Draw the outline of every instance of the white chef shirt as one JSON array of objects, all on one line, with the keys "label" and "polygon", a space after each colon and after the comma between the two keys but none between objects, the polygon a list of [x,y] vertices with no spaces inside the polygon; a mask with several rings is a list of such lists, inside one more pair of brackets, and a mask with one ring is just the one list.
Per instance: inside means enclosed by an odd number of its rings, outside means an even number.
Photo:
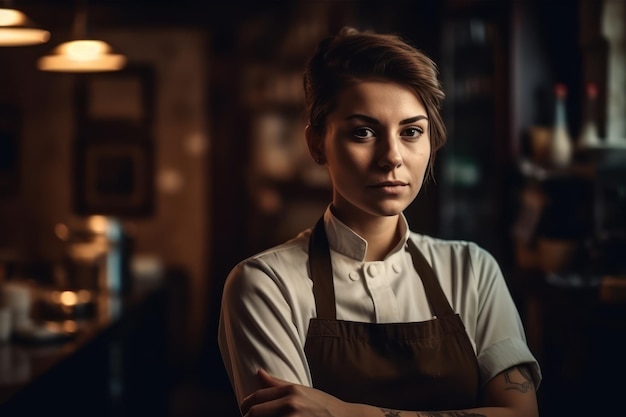
[{"label": "white chef shirt", "polygon": [[[527,346],[521,321],[497,262],[488,252],[471,242],[442,240],[411,232],[403,215],[400,223],[404,237],[383,261],[365,262],[367,242],[336,218],[327,207],[324,217],[331,255],[338,320],[383,323],[424,321],[434,318],[427,300],[422,282],[414,268],[406,241],[412,239],[432,267],[453,310],[460,315],[477,356],[482,384],[509,367],[524,363],[529,364],[537,388],[541,379],[540,367]],[[306,386],[313,386],[304,349],[310,319],[317,317],[308,264],[308,248],[311,229],[307,229],[292,240],[244,260],[233,269],[227,278],[222,299],[218,338],[222,358],[239,403],[247,395],[260,388],[256,370],[263,368],[275,377]]]}]

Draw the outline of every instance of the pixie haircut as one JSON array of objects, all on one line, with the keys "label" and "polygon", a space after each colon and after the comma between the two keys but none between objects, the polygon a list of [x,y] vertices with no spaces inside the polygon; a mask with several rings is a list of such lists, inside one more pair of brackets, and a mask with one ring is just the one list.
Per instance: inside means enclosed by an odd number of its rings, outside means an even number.
[{"label": "pixie haircut", "polygon": [[350,27],[345,27],[337,35],[326,38],[320,42],[316,51],[307,64],[304,75],[304,89],[308,121],[313,134],[321,138],[325,133],[326,117],[334,110],[339,93],[344,89],[358,82],[373,79],[391,81],[405,86],[413,90],[425,107],[429,121],[429,134],[431,146],[430,157],[427,169],[427,177],[433,177],[433,165],[436,151],[443,146],[446,140],[446,129],[440,113],[444,93],[439,82],[437,65],[427,56],[397,35],[362,32]]}]

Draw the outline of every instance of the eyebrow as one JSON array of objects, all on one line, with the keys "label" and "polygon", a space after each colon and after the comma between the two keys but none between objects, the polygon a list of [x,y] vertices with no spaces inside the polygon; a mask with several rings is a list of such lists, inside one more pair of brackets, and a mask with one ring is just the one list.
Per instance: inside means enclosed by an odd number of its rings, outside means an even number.
[{"label": "eyebrow", "polygon": [[[380,124],[380,121],[375,118],[368,116],[360,114],[354,114],[349,116],[344,120],[361,119],[372,124]],[[407,119],[401,120],[399,124],[401,125],[410,124],[420,120],[428,120],[427,116],[423,115],[419,115]]]}]

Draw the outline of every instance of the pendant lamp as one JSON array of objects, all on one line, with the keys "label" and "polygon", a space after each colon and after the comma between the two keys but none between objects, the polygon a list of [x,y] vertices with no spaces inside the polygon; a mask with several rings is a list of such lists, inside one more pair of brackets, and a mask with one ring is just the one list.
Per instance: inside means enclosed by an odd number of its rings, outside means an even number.
[{"label": "pendant lamp", "polygon": [[10,7],[12,2],[0,2],[0,46],[21,46],[41,44],[47,42],[50,36],[49,32],[39,27],[22,12]]},{"label": "pendant lamp", "polygon": [[126,64],[126,56],[113,53],[111,46],[107,43],[101,40],[90,39],[86,37],[86,26],[87,16],[86,7],[78,8],[75,16],[73,34],[73,40],[62,43],[55,48],[50,55],[43,56],[38,61],[38,68],[43,71],[62,72],[104,72],[121,70]]}]

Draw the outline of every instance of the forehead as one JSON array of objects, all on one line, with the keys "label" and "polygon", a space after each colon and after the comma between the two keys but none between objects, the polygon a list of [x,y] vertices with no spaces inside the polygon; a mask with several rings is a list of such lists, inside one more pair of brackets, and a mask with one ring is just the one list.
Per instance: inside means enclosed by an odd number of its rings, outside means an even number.
[{"label": "forehead", "polygon": [[426,109],[418,96],[411,88],[395,82],[375,80],[357,82],[345,87],[338,95],[334,115],[340,117],[346,117],[353,114],[362,114],[380,119],[391,120],[397,119],[401,120],[419,115],[426,115]]}]

